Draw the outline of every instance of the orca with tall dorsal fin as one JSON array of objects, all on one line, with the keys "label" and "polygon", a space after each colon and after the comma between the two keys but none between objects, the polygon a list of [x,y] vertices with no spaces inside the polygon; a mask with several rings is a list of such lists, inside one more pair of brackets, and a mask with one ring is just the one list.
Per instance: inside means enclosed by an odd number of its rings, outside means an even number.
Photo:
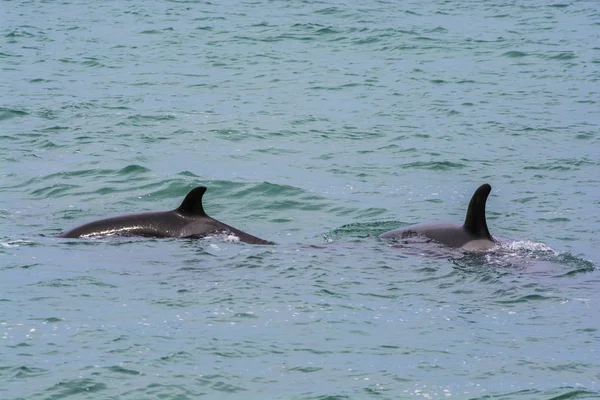
[{"label": "orca with tall dorsal fin", "polygon": [[95,221],[77,227],[56,236],[63,238],[89,238],[107,236],[136,236],[164,238],[168,237],[181,238],[198,238],[218,234],[227,234],[232,235],[243,242],[251,244],[273,244],[273,242],[267,241],[251,235],[223,223],[208,216],[205,212],[202,205],[202,197],[208,188],[201,186],[193,189],[189,192],[179,207],[171,211],[148,212],[124,215]]},{"label": "orca with tall dorsal fin", "polygon": [[485,208],[487,199],[492,187],[488,184],[484,184],[476,190],[471,199],[468,207],[466,217],[463,225],[448,223],[429,223],[407,226],[381,234],[379,238],[401,240],[420,235],[433,240],[447,246],[454,248],[459,248],[469,251],[481,251],[488,250],[498,245],[498,242],[493,238],[488,229],[486,221]]}]

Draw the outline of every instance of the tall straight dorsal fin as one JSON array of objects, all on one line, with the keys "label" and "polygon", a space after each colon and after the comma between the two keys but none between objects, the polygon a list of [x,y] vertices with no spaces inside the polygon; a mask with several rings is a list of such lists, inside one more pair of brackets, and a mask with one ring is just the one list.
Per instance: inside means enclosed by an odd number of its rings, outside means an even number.
[{"label": "tall straight dorsal fin", "polygon": [[191,190],[187,195],[179,207],[175,211],[183,215],[206,216],[202,204],[202,198],[207,189],[207,188],[203,186],[199,186]]},{"label": "tall straight dorsal fin", "polygon": [[487,198],[491,191],[491,186],[488,184],[483,184],[476,190],[471,199],[468,208],[464,224],[464,228],[469,232],[479,237],[491,240],[493,239],[487,227],[485,209]]}]

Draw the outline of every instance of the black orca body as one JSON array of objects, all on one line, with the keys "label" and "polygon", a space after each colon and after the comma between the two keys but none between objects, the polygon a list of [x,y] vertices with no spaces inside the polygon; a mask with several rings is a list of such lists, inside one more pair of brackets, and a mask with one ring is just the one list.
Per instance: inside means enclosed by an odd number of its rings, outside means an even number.
[{"label": "black orca body", "polygon": [[498,243],[491,235],[487,226],[485,212],[486,202],[492,187],[488,184],[484,184],[477,189],[471,199],[468,208],[465,220],[463,225],[448,223],[430,223],[407,226],[381,234],[379,238],[402,240],[418,235],[424,236],[442,244],[454,248],[460,248],[467,251],[484,251],[495,247]]},{"label": "black orca body", "polygon": [[198,238],[218,234],[227,234],[232,235],[243,242],[251,244],[273,244],[273,243],[248,234],[214,219],[208,216],[204,211],[202,204],[202,197],[208,188],[200,186],[190,191],[177,209],[170,211],[129,214],[91,222],[57,235],[62,238],[86,238],[108,236],[135,236],[165,238],[169,237],[180,238]]}]

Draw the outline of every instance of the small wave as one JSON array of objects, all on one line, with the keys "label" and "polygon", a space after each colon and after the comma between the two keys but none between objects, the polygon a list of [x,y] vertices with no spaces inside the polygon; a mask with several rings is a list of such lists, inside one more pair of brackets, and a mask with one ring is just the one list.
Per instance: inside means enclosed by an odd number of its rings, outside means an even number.
[{"label": "small wave", "polygon": [[108,65],[104,64],[97,59],[98,58],[90,57],[85,57],[84,60],[79,63],[87,67],[91,67],[96,68],[96,67],[105,68],[115,68]]},{"label": "small wave", "polygon": [[545,56],[544,58],[552,60],[571,60],[577,58],[577,56],[572,52],[561,52],[561,53],[550,55]]},{"label": "small wave", "polygon": [[131,116],[127,118],[133,126],[148,126],[165,121],[175,120],[177,118],[173,115],[141,115],[137,115]]},{"label": "small wave", "polygon": [[[361,86],[364,84],[356,83],[348,83],[344,84],[335,86],[315,86],[309,88],[312,90],[317,90],[336,91]],[[368,85],[363,85],[366,86],[370,86]]]},{"label": "small wave", "polygon": [[10,38],[15,38],[26,37],[28,38],[35,37],[35,35],[26,31],[20,30],[15,30],[5,35],[5,37]]},{"label": "small wave", "polygon": [[316,30],[316,34],[321,35],[337,34],[340,33],[340,32],[336,30],[331,27],[327,27],[323,28]]},{"label": "small wave", "polygon": [[151,170],[145,167],[138,165],[134,164],[126,166],[117,172],[118,175],[127,175],[145,173],[150,172]]},{"label": "small wave", "polygon": [[40,196],[46,199],[51,198],[56,198],[61,197],[75,189],[79,187],[78,185],[60,184],[57,184],[46,187],[37,189],[32,192],[32,195],[36,196]]},{"label": "small wave", "polygon": [[571,388],[573,389],[566,392],[561,392],[561,394],[557,396],[551,398],[551,400],[577,400],[592,399],[596,399],[599,397],[600,393],[596,391],[590,391],[583,389],[577,389]]},{"label": "small wave", "polygon": [[569,277],[581,273],[591,272],[597,268],[595,264],[588,260],[575,256],[569,252],[563,252],[557,255],[557,259],[560,263],[568,266],[572,268],[571,270],[555,277]]},{"label": "small wave", "polygon": [[62,318],[54,317],[47,317],[49,318],[44,318],[43,321],[45,323],[55,323],[62,322],[66,319]]},{"label": "small wave", "polygon": [[107,385],[88,378],[81,379],[76,379],[58,382],[47,391],[56,393],[49,398],[66,398],[72,396],[76,397],[79,395],[86,396],[90,396],[92,393],[107,389]]},{"label": "small wave", "polygon": [[70,58],[61,58],[57,61],[64,63],[70,64],[74,64],[78,62]]},{"label": "small wave", "polygon": [[560,298],[555,296],[545,296],[537,294],[531,294],[529,295],[521,296],[504,300],[498,300],[497,302],[500,304],[511,304],[531,302],[537,301],[552,300],[560,300]]},{"label": "small wave", "polygon": [[0,57],[3,58],[15,57],[18,58],[22,57],[22,55],[6,52],[4,52],[0,51]]},{"label": "small wave", "polygon": [[114,366],[106,368],[110,371],[121,374],[132,375],[141,375],[141,372],[137,371],[138,370],[127,369],[120,366]]},{"label": "small wave", "polygon": [[200,176],[193,173],[189,171],[181,171],[183,172],[179,172],[177,175],[184,177],[199,179],[201,178]]},{"label": "small wave", "polygon": [[406,168],[425,169],[430,170],[445,171],[459,168],[463,168],[466,166],[463,164],[446,161],[441,162],[437,161],[430,162],[426,162],[418,161],[420,162],[415,162],[403,164],[403,167]]},{"label": "small wave", "polygon": [[356,45],[368,44],[380,42],[381,38],[377,36],[371,36],[373,37],[369,37],[360,39],[354,39],[352,43]]},{"label": "small wave", "polygon": [[519,51],[510,51],[502,54],[503,56],[511,58],[520,58],[525,57],[529,54]]},{"label": "small wave", "polygon": [[430,33],[448,33],[448,30],[440,26],[437,27],[432,29],[426,29],[425,32]]},{"label": "small wave", "polygon": [[32,242],[25,240],[14,240],[12,241],[4,242],[0,242],[0,246],[6,248],[16,248],[21,246],[24,244],[31,244]]},{"label": "small wave", "polygon": [[19,379],[26,378],[30,378],[39,376],[47,374],[50,371],[42,368],[22,366],[12,369],[15,373],[14,377]]},{"label": "small wave", "polygon": [[52,80],[48,80],[43,78],[34,78],[36,79],[32,79],[28,82],[33,83],[48,83],[53,82]]},{"label": "small wave", "polygon": [[[79,180],[86,177],[102,177],[121,176],[128,177],[128,183],[132,178],[132,176],[139,176],[151,171],[150,169],[136,164],[132,164],[120,169],[88,169],[54,173],[40,177],[36,177],[12,187],[15,188],[25,187],[42,182],[48,182],[57,179],[62,183],[35,189],[32,194],[41,195],[51,192],[53,195],[60,194],[64,191],[59,189],[61,185],[66,187],[66,189],[73,189],[81,187],[77,185],[68,185],[62,182],[66,180]],[[58,188],[59,192],[55,192]]]},{"label": "small wave", "polygon": [[7,108],[0,108],[0,121],[5,120],[16,117],[28,115],[28,113],[24,111],[15,109]]},{"label": "small wave", "polygon": [[341,9],[336,7],[330,7],[326,8],[315,11],[315,13],[320,14],[329,15],[339,13],[341,12]]},{"label": "small wave", "polygon": [[[55,125],[57,126],[53,126],[45,128],[38,130],[41,132],[58,132],[64,130],[68,130],[71,128],[69,127],[61,126]],[[38,131],[37,129],[36,131]]]},{"label": "small wave", "polygon": [[160,357],[159,361],[172,361],[177,362],[187,360],[189,360],[193,358],[192,354],[185,351],[179,351],[175,352],[172,352],[164,356]]},{"label": "small wave", "polygon": [[383,222],[375,222],[355,223],[347,224],[332,230],[325,234],[325,241],[329,242],[342,239],[351,238],[357,238],[378,237],[381,233],[395,229],[399,226],[405,225],[404,223],[397,221],[387,221]]},{"label": "small wave", "polygon": [[140,31],[139,34],[159,34],[163,32],[161,30],[151,29],[153,30],[148,30]]}]

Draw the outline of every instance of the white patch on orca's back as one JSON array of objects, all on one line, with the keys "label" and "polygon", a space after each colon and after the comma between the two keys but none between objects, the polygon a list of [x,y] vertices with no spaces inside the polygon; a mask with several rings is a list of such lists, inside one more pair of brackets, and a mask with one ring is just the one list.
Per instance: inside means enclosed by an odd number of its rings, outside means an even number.
[{"label": "white patch on orca's back", "polygon": [[493,242],[486,239],[480,239],[476,240],[473,240],[466,243],[459,249],[470,252],[485,252],[493,249],[498,248],[498,244]]}]

